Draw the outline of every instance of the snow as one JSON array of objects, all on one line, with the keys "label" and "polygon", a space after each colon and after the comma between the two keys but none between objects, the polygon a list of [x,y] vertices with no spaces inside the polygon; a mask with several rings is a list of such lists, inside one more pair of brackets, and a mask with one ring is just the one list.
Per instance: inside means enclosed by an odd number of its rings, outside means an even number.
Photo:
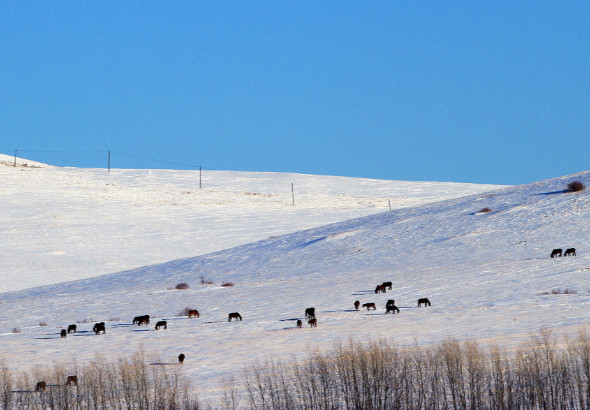
[{"label": "snow", "polygon": [[[443,183],[384,181],[276,173],[211,172],[199,190],[194,171],[100,170],[49,167],[29,169],[0,166],[5,202],[3,228],[3,288],[10,291],[0,295],[0,354],[10,355],[9,365],[21,368],[33,364],[67,360],[74,352],[79,361],[89,361],[98,350],[125,355],[142,347],[159,353],[164,361],[174,361],[180,352],[187,354],[184,367],[202,398],[219,398],[221,381],[234,374],[238,379],[244,365],[270,357],[288,359],[350,340],[391,339],[401,344],[435,343],[447,337],[511,346],[544,328],[560,334],[571,334],[586,326],[590,301],[588,228],[590,197],[587,191],[567,194],[564,189],[572,179],[590,184],[590,171],[514,187],[498,187]],[[315,306],[319,327],[296,329],[295,323],[309,306]],[[577,248],[576,257],[549,258],[552,248]],[[132,317],[150,313],[154,322],[148,328],[131,325]],[[72,323],[80,322],[80,333],[60,339],[59,329]],[[107,322],[107,335],[93,335],[91,320]],[[354,310],[353,301],[377,303],[377,311]],[[385,301],[394,298],[401,314],[385,315]],[[374,286],[390,279],[394,290],[377,295]],[[178,314],[187,307],[198,309],[202,317],[189,319]],[[228,323],[227,313],[238,311],[245,320]],[[416,308],[419,297],[429,297],[433,307]],[[168,320],[168,330],[154,330],[155,320]],[[296,207],[291,206],[290,183],[295,183]],[[575,294],[551,294],[556,288],[575,290]],[[176,283],[187,282],[191,289],[174,290]],[[235,286],[221,287],[222,282],[232,282]],[[64,253],[49,255],[47,249]],[[214,283],[201,285],[201,278]],[[478,212],[488,206],[492,212]],[[22,333],[11,333],[18,326]]]}]

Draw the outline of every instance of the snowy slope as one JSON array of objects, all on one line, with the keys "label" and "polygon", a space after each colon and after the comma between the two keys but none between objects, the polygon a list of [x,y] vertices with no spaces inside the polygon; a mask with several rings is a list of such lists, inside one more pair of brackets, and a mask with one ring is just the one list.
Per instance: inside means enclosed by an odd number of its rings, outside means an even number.
[{"label": "snowy slope", "polygon": [[[13,167],[15,158],[0,154],[0,194],[3,202],[0,217],[0,234],[3,239],[0,249],[1,292],[96,276],[185,257],[201,255],[271,237],[335,222],[385,211],[391,207],[395,209],[490,190],[497,187],[486,185],[392,181],[293,174],[217,171],[204,171],[201,179],[198,171],[142,170],[114,170],[53,167],[27,160],[17,159],[17,167]],[[294,207],[290,184],[294,184],[295,202]]]},{"label": "snowy slope", "polygon": [[[431,343],[449,337],[510,345],[545,327],[559,334],[573,333],[587,324],[590,304],[590,267],[589,244],[590,193],[563,193],[568,181],[579,180],[590,186],[590,171],[575,175],[366,216],[251,243],[206,255],[186,258],[107,275],[0,295],[1,353],[10,355],[10,365],[19,367],[68,359],[74,352],[80,361],[90,360],[96,351],[129,353],[142,346],[171,361],[181,352],[187,355],[185,366],[203,398],[217,398],[222,379],[239,374],[244,364],[270,357],[287,359],[304,355],[312,348],[330,348],[334,343],[388,337],[402,344]],[[80,323],[81,333],[60,340],[59,327],[87,319],[107,322],[107,335],[96,336],[90,332],[93,323]],[[142,314],[169,321],[169,329],[164,331],[130,325],[133,317]],[[305,307],[316,307],[319,327],[295,329],[295,320],[303,317]],[[575,257],[550,259],[550,251],[557,247],[578,249]],[[354,311],[353,301],[376,302],[377,311]],[[386,280],[393,281],[393,292],[375,295],[374,286]],[[398,315],[385,315],[385,302],[392,297],[402,312]],[[177,315],[186,307],[198,308],[202,316],[196,320]],[[241,322],[227,322],[227,313],[239,311],[245,319]],[[433,307],[416,308],[418,297],[429,297]],[[575,294],[550,294],[556,288],[575,290]],[[192,286],[187,290],[171,290],[180,281]],[[211,280],[215,283],[200,285],[200,278]],[[225,280],[236,284],[230,287],[220,286]],[[12,327],[21,327],[22,333],[11,333]],[[479,213],[486,206],[493,211]],[[49,326],[36,326],[44,320]]]}]

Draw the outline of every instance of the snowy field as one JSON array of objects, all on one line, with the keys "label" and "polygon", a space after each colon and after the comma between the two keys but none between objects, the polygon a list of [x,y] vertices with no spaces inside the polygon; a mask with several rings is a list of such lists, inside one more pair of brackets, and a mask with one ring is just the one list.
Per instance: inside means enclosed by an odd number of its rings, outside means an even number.
[{"label": "snowy field", "polygon": [[[590,270],[589,243],[590,197],[588,192],[563,193],[569,181],[578,180],[590,186],[590,172],[514,187],[384,181],[302,175],[225,172],[210,173],[199,190],[194,171],[87,170],[49,167],[40,168],[0,166],[3,183],[3,286],[12,292],[0,294],[0,354],[9,357],[9,365],[24,369],[33,362],[50,364],[76,356],[79,361],[89,361],[97,351],[123,355],[142,347],[173,363],[182,351],[187,357],[184,367],[203,399],[218,399],[222,379],[240,375],[243,365],[270,357],[278,358],[303,357],[313,349],[327,349],[341,341],[389,338],[403,345],[438,342],[446,337],[507,345],[515,344],[544,328],[559,334],[573,334],[587,324],[590,305]],[[167,331],[131,325],[132,317],[145,314],[168,321]],[[311,305],[316,308],[318,327],[297,329],[295,323]],[[576,257],[549,258],[552,248],[577,248]],[[376,302],[377,311],[354,311],[353,301]],[[60,328],[77,322],[80,332],[61,340]],[[106,321],[107,334],[95,336],[91,331],[94,321]],[[375,285],[392,280],[394,290],[375,295]],[[395,299],[400,315],[386,315],[386,300]],[[198,309],[202,317],[190,319],[178,314],[187,307]],[[228,322],[228,312],[241,312],[243,322]],[[432,307],[416,308],[419,297],[429,297]],[[291,183],[295,183],[296,207],[291,206]],[[189,283],[190,290],[174,290],[176,283]],[[80,280],[62,283],[70,277]]]}]

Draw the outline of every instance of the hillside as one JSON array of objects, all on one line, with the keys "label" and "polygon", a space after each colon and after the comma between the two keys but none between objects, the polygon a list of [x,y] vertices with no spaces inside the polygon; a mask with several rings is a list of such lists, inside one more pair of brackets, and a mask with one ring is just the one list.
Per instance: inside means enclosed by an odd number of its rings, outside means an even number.
[{"label": "hillside", "polygon": [[[394,209],[495,189],[495,186],[451,183],[393,181],[294,174],[218,171],[188,171],[154,170],[95,169],[61,168],[18,158],[16,168],[13,157],[0,154],[0,190],[3,211],[0,215],[0,233],[4,239],[0,252],[2,281],[0,285],[0,292],[9,291],[91,277],[171,260],[201,255],[292,232],[388,210],[390,205]],[[295,207],[290,185],[294,183]]]},{"label": "hillside", "polygon": [[[435,343],[447,337],[511,346],[544,328],[559,334],[572,334],[586,325],[590,301],[589,192],[567,193],[562,191],[572,179],[590,185],[590,172],[384,212],[278,236],[204,255],[181,259],[87,279],[0,294],[1,354],[10,357],[10,365],[21,368],[35,363],[46,364],[69,359],[74,353],[79,361],[89,361],[97,351],[125,355],[143,346],[171,363],[181,351],[188,356],[184,366],[203,398],[217,399],[221,381],[232,375],[239,377],[244,365],[270,357],[287,359],[302,356],[315,348],[326,349],[341,341],[389,338],[403,345]],[[168,331],[131,325],[132,317],[144,314],[168,321]],[[319,327],[296,329],[295,321],[302,318],[305,308],[315,306]],[[576,257],[549,258],[552,248],[577,248]],[[78,321],[80,332],[61,340],[59,328]],[[376,302],[377,311],[354,310],[353,301]],[[393,281],[393,290],[383,294],[374,294],[375,285],[387,280]],[[91,331],[93,321],[106,321],[107,334],[96,336]],[[401,314],[387,315],[384,308],[386,300],[394,298]],[[198,309],[202,317],[193,319],[178,315],[187,307]],[[227,322],[228,312],[241,312],[243,322]],[[428,296],[433,306],[417,309],[416,300]],[[187,282],[191,289],[174,291],[175,284]],[[21,328],[22,333],[11,333],[13,327]],[[234,286],[222,287],[223,282],[232,282]],[[491,212],[478,212],[487,206]]]}]

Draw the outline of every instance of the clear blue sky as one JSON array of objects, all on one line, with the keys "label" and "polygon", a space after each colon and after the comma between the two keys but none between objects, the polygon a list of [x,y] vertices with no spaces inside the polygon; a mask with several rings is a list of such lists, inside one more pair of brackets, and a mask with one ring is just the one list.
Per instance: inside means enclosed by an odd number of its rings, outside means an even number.
[{"label": "clear blue sky", "polygon": [[[0,2],[0,151],[54,164],[89,167],[107,167],[107,150],[113,151],[111,166],[125,168],[191,168],[292,172],[390,179],[519,184],[590,169],[590,2],[438,1],[95,1],[58,2],[5,0]],[[137,157],[152,158],[176,164],[145,160]]]}]

